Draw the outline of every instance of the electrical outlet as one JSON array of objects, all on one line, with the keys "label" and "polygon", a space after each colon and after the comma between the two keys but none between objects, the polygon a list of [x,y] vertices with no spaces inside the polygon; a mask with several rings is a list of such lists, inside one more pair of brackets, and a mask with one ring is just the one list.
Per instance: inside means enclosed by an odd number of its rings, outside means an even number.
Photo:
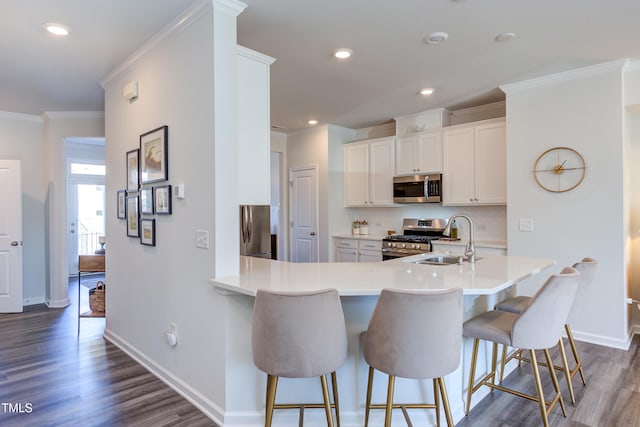
[{"label": "electrical outlet", "polygon": [[533,232],[534,224],[533,219],[525,218],[521,218],[519,221],[519,230],[525,232]]},{"label": "electrical outlet", "polygon": [[197,248],[208,249],[209,247],[209,232],[206,230],[195,230],[195,245]]}]

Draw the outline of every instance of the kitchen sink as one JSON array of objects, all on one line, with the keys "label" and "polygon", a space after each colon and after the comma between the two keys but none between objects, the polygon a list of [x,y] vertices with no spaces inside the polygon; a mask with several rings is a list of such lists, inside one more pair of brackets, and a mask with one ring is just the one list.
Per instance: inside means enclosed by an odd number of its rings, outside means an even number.
[{"label": "kitchen sink", "polygon": [[[437,265],[447,265],[460,264],[468,260],[464,257],[457,256],[451,255],[437,255],[428,258],[417,261],[415,261],[416,264]],[[482,259],[479,257],[474,258],[476,261]]]},{"label": "kitchen sink", "polygon": [[459,264],[459,256],[443,255],[439,255],[420,260],[415,263],[421,264],[438,265],[444,265]]}]

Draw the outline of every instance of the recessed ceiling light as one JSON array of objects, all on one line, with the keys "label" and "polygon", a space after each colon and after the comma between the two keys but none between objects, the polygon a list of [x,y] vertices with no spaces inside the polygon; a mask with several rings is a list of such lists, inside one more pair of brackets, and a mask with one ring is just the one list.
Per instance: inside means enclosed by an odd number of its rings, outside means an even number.
[{"label": "recessed ceiling light", "polygon": [[448,34],[445,32],[434,32],[425,37],[424,42],[428,44],[438,44],[444,41],[448,38]]},{"label": "recessed ceiling light", "polygon": [[341,48],[333,51],[333,56],[338,59],[346,59],[350,58],[353,54],[353,50],[351,49],[345,48]]},{"label": "recessed ceiling light", "polygon": [[430,95],[434,93],[435,89],[431,88],[425,88],[421,90],[420,89],[420,94],[423,95]]},{"label": "recessed ceiling light", "polygon": [[311,119],[313,120],[308,120],[307,124],[308,123],[310,125],[315,125],[319,122],[317,120]]},{"label": "recessed ceiling light", "polygon": [[70,32],[69,28],[66,26],[61,24],[55,23],[45,23],[44,28],[50,33],[59,36],[67,36]]},{"label": "recessed ceiling light", "polygon": [[506,32],[501,34],[495,37],[495,40],[501,42],[506,41],[510,41],[516,38],[516,34],[511,32]]}]

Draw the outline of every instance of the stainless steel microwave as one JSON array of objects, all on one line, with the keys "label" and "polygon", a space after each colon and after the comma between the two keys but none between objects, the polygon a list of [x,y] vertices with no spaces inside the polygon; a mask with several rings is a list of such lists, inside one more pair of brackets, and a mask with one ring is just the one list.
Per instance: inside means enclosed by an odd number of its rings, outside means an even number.
[{"label": "stainless steel microwave", "polygon": [[439,203],[442,199],[442,174],[419,174],[421,175],[401,176],[393,177],[393,194],[395,203]]}]

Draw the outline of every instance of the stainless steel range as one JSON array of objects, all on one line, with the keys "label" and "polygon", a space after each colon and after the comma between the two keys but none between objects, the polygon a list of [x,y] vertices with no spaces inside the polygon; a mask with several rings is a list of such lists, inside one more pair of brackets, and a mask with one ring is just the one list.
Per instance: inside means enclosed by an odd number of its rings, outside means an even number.
[{"label": "stainless steel range", "polygon": [[388,236],[383,239],[383,247],[382,252],[383,256],[383,260],[388,260],[432,251],[431,240],[437,240],[443,236],[443,232],[447,224],[448,219],[430,219],[404,218],[403,223],[402,234]]}]

